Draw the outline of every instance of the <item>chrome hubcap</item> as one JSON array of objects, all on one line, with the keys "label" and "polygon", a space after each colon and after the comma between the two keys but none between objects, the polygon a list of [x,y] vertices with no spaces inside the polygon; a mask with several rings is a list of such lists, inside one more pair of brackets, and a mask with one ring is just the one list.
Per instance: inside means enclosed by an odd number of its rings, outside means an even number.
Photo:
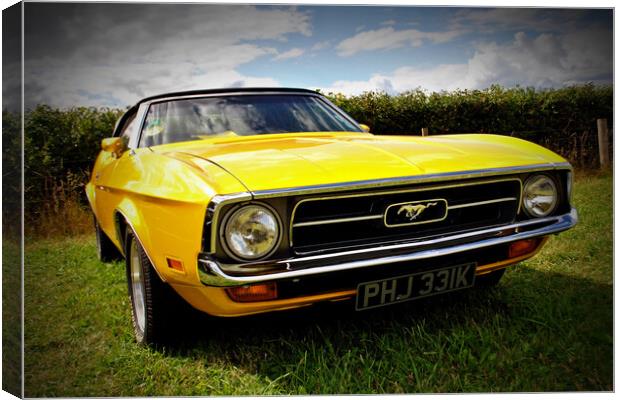
[{"label": "chrome hubcap", "polygon": [[145,324],[145,313],[144,286],[142,276],[142,271],[140,259],[136,242],[135,239],[132,243],[130,251],[130,275],[132,291],[132,299],[136,322],[137,326],[141,332],[144,332]]}]

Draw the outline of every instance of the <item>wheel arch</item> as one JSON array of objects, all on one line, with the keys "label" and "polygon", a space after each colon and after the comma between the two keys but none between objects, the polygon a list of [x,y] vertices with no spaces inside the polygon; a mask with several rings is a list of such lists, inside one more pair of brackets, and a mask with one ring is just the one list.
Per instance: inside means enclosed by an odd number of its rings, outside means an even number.
[{"label": "wheel arch", "polygon": [[120,250],[125,257],[127,257],[126,250],[126,231],[128,223],[125,217],[120,210],[115,210],[113,215],[116,237],[116,238],[120,246]]},{"label": "wheel arch", "polygon": [[164,282],[167,281],[158,270],[149,251],[150,237],[139,211],[137,207],[132,202],[124,201],[114,210],[114,217],[115,229],[118,241],[126,258],[127,258],[126,241],[128,229],[130,230],[143,249],[153,268],[160,279]]}]

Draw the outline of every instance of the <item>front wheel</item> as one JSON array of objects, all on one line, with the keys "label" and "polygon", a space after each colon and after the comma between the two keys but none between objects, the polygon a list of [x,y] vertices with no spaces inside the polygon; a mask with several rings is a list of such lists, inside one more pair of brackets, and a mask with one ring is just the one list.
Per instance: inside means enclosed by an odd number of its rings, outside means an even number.
[{"label": "front wheel", "polygon": [[171,306],[176,303],[175,294],[172,288],[161,280],[155,271],[143,248],[132,232],[128,232],[126,243],[127,250],[126,265],[129,297],[132,308],[132,317],[135,339],[140,344],[154,344],[166,342],[173,317]]}]

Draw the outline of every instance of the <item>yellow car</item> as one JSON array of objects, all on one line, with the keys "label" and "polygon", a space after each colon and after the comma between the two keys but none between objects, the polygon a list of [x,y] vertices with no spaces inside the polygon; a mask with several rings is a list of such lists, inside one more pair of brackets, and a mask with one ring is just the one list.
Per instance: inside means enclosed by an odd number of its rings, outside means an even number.
[{"label": "yellow car", "polygon": [[136,339],[142,344],[163,341],[183,299],[196,309],[214,316],[238,316],[308,306],[316,302],[350,300],[351,308],[360,311],[472,287],[497,284],[506,267],[537,254],[549,235],[571,228],[578,220],[571,203],[572,173],[570,164],[553,152],[532,143],[510,137],[482,134],[431,136],[375,136],[317,92],[300,89],[256,88],[195,91],[166,94],[143,99],[119,119],[113,137],[105,139],[85,191],[94,213],[99,257],[104,261],[125,257]]}]

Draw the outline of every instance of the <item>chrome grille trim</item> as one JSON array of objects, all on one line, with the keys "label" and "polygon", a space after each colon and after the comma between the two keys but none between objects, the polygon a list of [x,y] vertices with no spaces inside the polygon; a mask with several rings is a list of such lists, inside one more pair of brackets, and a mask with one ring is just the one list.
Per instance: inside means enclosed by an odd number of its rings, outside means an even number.
[{"label": "chrome grille trim", "polygon": [[[380,195],[387,195],[407,193],[413,193],[479,185],[507,182],[519,182],[519,199],[513,197],[507,198],[494,199],[482,202],[477,202],[460,205],[451,206],[452,208],[471,207],[478,205],[491,204],[502,201],[518,200],[517,215],[520,211],[521,207],[521,200],[523,189],[523,183],[521,179],[517,177],[506,178],[482,180],[473,182],[464,182],[423,187],[424,188],[410,188],[406,189],[385,191],[381,190],[371,192],[343,195],[334,195],[303,199],[297,202],[294,206],[291,214],[289,226],[289,245],[292,249],[294,245],[294,237],[293,232],[294,228],[306,226],[314,226],[327,223],[350,222],[375,219],[376,214],[371,216],[374,218],[365,218],[370,216],[343,218],[337,218],[329,220],[313,221],[294,223],[297,210],[300,205],[306,202],[360,197],[364,197]],[[384,214],[379,216],[383,218]],[[356,220],[352,218],[361,218]],[[448,210],[451,210],[449,205]]]},{"label": "chrome grille trim", "polygon": [[299,227],[321,225],[339,223],[360,221],[376,219],[380,219],[383,218],[383,214],[378,215],[372,215],[360,217],[342,218],[323,220],[304,222],[293,224],[293,227]]},{"label": "chrome grille trim", "polygon": [[[217,194],[212,198],[208,208],[213,207],[214,213],[211,218],[211,239],[207,251],[212,254],[216,252],[217,242],[217,226],[220,222],[218,216],[221,208],[227,204],[255,199],[282,197],[294,195],[329,193],[369,188],[375,188],[379,187],[388,189],[390,187],[408,184],[437,183],[458,179],[467,179],[499,176],[512,174],[562,170],[573,171],[572,166],[567,162],[549,162],[538,164],[498,168],[494,168],[422,175],[351,182],[346,182],[320,185],[296,187],[267,190],[248,190],[247,192],[230,194]],[[519,202],[519,211],[522,206]]]},{"label": "chrome grille trim", "polygon": [[497,203],[502,202],[512,201],[516,201],[519,199],[515,197],[506,197],[508,198],[491,199],[493,200],[482,201],[470,203],[451,206],[448,206],[448,210],[455,209],[464,208]]},{"label": "chrome grille trim", "polygon": [[[372,215],[360,217],[342,218],[321,220],[297,223],[293,224],[293,228],[299,227],[331,224],[351,222],[369,220],[376,219],[380,219],[384,217],[384,214],[375,214],[377,215]],[[497,203],[501,202],[514,201],[518,201],[518,198],[514,197],[508,197],[506,198],[492,199],[492,200],[469,203],[450,206],[450,204],[447,208],[448,210],[464,208]]]}]

